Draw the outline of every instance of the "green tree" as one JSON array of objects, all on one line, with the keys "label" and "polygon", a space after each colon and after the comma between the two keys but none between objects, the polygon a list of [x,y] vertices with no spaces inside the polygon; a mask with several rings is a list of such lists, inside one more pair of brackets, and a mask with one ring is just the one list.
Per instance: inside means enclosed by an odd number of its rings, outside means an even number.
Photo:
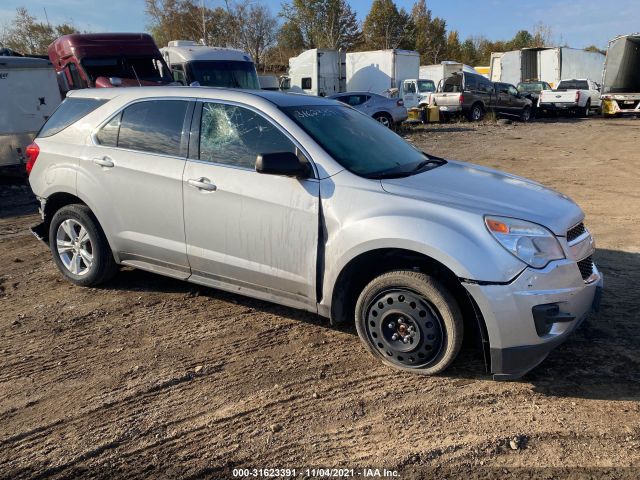
[{"label": "green tree", "polygon": [[398,9],[393,0],[374,0],[370,10],[363,24],[363,37],[366,47],[372,49],[383,49],[410,48],[413,46],[410,34],[413,26],[410,17],[404,9]]},{"label": "green tree", "polygon": [[460,61],[465,64],[474,66],[478,64],[478,54],[476,46],[472,38],[468,38],[461,44],[461,56]]},{"label": "green tree", "polygon": [[289,3],[283,5],[280,15],[286,19],[286,24],[296,27],[302,37],[305,49],[316,48],[351,49],[358,43],[360,34],[359,26],[355,13],[345,0],[293,0]]},{"label": "green tree", "polygon": [[422,64],[431,63],[431,59],[429,53],[431,43],[430,40],[430,34],[432,18],[432,12],[427,8],[425,0],[419,0],[413,5],[411,13],[411,19],[413,28],[414,40],[414,49],[420,53]]},{"label": "green tree", "polygon": [[511,50],[518,50],[524,48],[528,48],[534,46],[534,38],[532,34],[527,30],[521,30],[516,33],[513,39],[509,42],[508,47]]},{"label": "green tree", "polygon": [[232,30],[235,34],[234,46],[238,47],[250,54],[253,58],[256,64],[264,64],[266,53],[276,43],[278,23],[276,19],[265,5],[252,3],[237,4],[232,11],[231,17],[233,21]]},{"label": "green tree", "polygon": [[450,31],[447,37],[446,56],[448,60],[459,61],[462,57],[462,47],[460,43],[458,31],[454,31]]},{"label": "green tree", "polygon": [[46,55],[48,47],[56,38],[66,34],[77,33],[77,29],[71,24],[64,23],[57,25],[51,25],[48,23],[40,22],[23,7],[16,8],[16,16],[9,24],[0,40],[4,46],[18,53],[29,55]]}]

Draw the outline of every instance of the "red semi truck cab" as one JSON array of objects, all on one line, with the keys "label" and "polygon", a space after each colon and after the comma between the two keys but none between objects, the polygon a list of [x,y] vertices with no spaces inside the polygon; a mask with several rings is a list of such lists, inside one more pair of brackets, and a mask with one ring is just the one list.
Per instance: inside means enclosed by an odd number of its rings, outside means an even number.
[{"label": "red semi truck cab", "polygon": [[174,81],[169,75],[170,71],[163,59],[151,35],[140,33],[106,33],[104,34],[77,34],[65,35],[55,40],[48,48],[48,55],[56,71],[60,88],[64,92],[74,89],[101,87],[166,85]]}]

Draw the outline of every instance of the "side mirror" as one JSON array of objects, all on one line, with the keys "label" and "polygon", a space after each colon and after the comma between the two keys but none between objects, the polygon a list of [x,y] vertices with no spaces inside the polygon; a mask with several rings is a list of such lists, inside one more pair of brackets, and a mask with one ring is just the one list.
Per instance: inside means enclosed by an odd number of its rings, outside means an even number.
[{"label": "side mirror", "polygon": [[59,89],[63,95],[65,94],[71,89],[68,80],[64,71],[60,71],[56,73],[57,82],[58,82]]},{"label": "side mirror", "polygon": [[270,153],[260,154],[257,156],[255,166],[256,172],[264,174],[278,175],[301,178],[305,178],[309,176],[309,165],[299,159],[295,153],[289,152],[278,152],[276,153]]}]

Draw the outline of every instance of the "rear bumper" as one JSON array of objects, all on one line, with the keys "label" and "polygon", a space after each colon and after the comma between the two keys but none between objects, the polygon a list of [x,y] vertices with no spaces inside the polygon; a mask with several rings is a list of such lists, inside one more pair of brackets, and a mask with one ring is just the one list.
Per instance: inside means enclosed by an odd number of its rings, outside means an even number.
[{"label": "rear bumper", "polygon": [[553,111],[572,111],[580,109],[579,105],[572,103],[540,103],[538,108],[542,110]]},{"label": "rear bumper", "polygon": [[444,106],[439,106],[440,112],[447,113],[460,113],[463,111],[463,107],[459,105],[455,105],[451,106],[443,105]]},{"label": "rear bumper", "polygon": [[[491,360],[491,370],[496,380],[506,380],[519,378],[535,367],[546,358],[549,352],[565,341],[572,333],[598,305],[603,286],[603,277],[594,265],[590,283],[585,283],[575,262],[568,260],[551,263],[544,269],[538,270],[527,268],[512,283],[505,285],[490,285],[464,284],[476,302],[482,313],[489,337]],[[534,307],[550,304],[557,306],[561,313],[557,322],[549,323],[551,327],[547,333],[538,333],[533,311]]]}]

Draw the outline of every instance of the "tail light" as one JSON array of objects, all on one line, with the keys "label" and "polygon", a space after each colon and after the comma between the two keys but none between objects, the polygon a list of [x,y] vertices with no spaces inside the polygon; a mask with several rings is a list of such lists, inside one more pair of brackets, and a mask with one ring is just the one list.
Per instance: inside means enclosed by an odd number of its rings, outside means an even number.
[{"label": "tail light", "polygon": [[404,106],[404,101],[402,99],[398,99],[396,103],[398,107]]},{"label": "tail light", "polygon": [[580,99],[580,91],[578,91],[580,90],[576,91],[575,102],[578,103]]},{"label": "tail light", "polygon": [[31,175],[30,174],[34,166],[40,152],[39,146],[35,143],[32,143],[26,147],[25,153],[27,160],[25,168],[26,168],[27,175]]},{"label": "tail light", "polygon": [[459,102],[461,106],[464,102],[464,96],[465,95],[461,94],[459,96]]}]

